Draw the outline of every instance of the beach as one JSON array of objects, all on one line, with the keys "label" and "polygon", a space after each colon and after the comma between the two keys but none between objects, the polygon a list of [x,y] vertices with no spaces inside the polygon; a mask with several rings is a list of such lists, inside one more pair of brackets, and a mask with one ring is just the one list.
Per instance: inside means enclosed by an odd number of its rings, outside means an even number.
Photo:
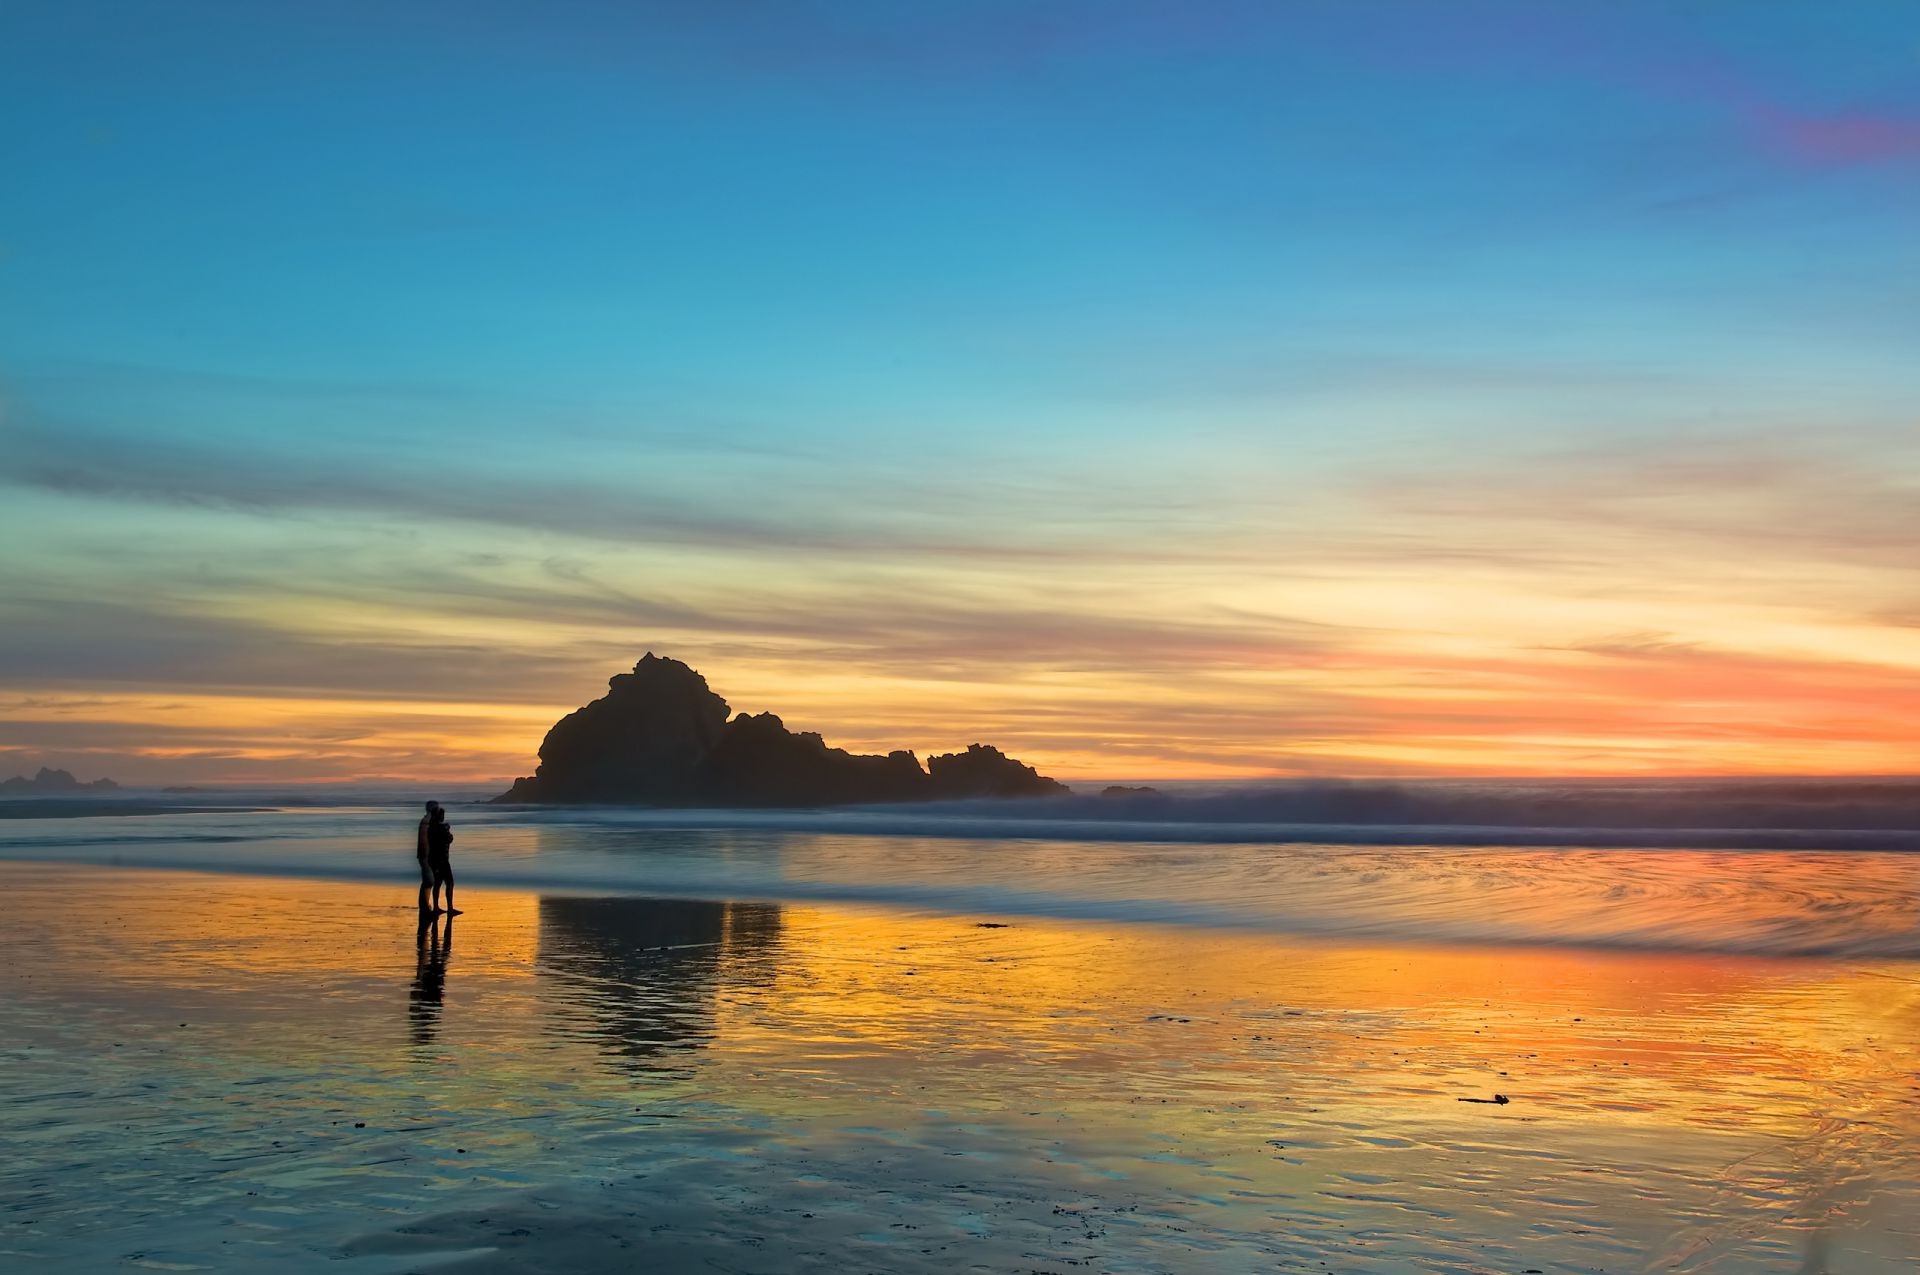
[{"label": "beach", "polygon": [[0,1275],[1275,1275],[1920,1275],[1920,4],[1507,0],[355,4],[0,2],[0,581]]},{"label": "beach", "polygon": [[1907,956],[1823,956],[1400,940],[850,901],[646,897],[639,892],[462,884],[463,917],[419,927],[407,883],[31,861],[0,862],[0,1092],[9,1154],[0,1166],[0,1261],[16,1269],[871,1271],[1911,1271],[1920,1251],[1920,963]]}]

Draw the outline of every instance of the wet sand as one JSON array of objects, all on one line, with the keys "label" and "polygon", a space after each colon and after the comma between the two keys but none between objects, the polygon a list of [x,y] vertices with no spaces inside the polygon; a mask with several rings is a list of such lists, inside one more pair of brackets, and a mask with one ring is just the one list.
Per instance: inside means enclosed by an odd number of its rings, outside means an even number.
[{"label": "wet sand", "polygon": [[419,931],[407,887],[0,863],[0,1136],[0,1263],[12,1269],[866,1271],[1913,1271],[1920,1255],[1920,963],[1312,943],[1237,932],[851,908],[462,891],[469,915]]}]

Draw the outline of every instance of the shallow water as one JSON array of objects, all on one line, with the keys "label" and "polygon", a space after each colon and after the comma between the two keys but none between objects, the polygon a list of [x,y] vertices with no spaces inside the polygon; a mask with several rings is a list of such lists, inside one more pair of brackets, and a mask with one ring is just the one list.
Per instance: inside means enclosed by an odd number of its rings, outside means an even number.
[{"label": "shallow water", "polygon": [[0,1165],[0,1259],[27,1269],[479,1269],[1180,1271],[1910,1271],[1920,1252],[1920,963],[1314,941],[1231,930],[853,907],[474,890],[458,920],[417,930],[406,886],[12,864],[0,869],[0,1104],[10,1153]]},{"label": "shallow water", "polygon": [[[1057,823],[1028,823],[1019,836],[979,837],[974,819],[905,812],[777,813],[517,810],[483,806],[456,811],[455,862],[466,883],[554,892],[606,892],[781,902],[878,903],[905,908],[1250,929],[1273,934],[1410,942],[1546,945],[1775,955],[1920,956],[1920,854],[1829,847],[1704,849],[1647,844],[1628,848],[1569,843],[1529,846],[1457,843],[1381,845],[1279,839],[1228,841],[1186,838],[1124,839],[1128,824],[1108,824],[1098,840],[1063,836]],[[413,814],[407,809],[353,807],[0,821],[0,858],[250,872],[368,881],[412,879]]]}]

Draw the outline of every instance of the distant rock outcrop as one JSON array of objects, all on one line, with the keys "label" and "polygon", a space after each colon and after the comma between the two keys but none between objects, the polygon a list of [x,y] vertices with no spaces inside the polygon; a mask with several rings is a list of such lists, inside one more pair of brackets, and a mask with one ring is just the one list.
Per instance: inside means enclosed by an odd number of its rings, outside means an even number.
[{"label": "distant rock outcrop", "polygon": [[20,795],[39,796],[95,793],[119,790],[119,785],[112,780],[104,778],[86,783],[79,782],[69,771],[42,767],[32,779],[20,775],[0,782],[0,795]]},{"label": "distant rock outcrop", "polygon": [[543,740],[536,774],[519,780],[495,801],[517,803],[608,803],[683,806],[819,806],[983,797],[1021,797],[1065,793],[1068,788],[991,747],[976,743],[964,752],[933,757],[925,770],[911,751],[865,756],[829,746],[818,733],[790,731],[773,713],[730,715],[727,703],[687,664],[648,653],[631,672],[610,679],[608,694],[559,720]]},{"label": "distant rock outcrop", "polygon": [[1041,775],[1033,768],[1007,756],[995,747],[975,743],[963,753],[944,754],[929,757],[927,765],[931,796],[944,800],[978,797],[1019,797],[1069,792],[1068,786]]}]

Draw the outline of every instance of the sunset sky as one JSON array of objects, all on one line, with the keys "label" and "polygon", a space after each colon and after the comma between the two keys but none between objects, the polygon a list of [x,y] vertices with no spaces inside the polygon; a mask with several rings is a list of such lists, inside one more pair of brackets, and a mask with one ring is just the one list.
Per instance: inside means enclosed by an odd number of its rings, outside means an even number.
[{"label": "sunset sky", "polygon": [[135,783],[397,777],[491,780],[529,772],[544,728],[650,650],[689,661],[732,703],[857,749],[946,750],[985,739],[1066,779],[1286,775],[1883,773],[1920,771],[1920,9],[1910,3],[1052,3],[100,4],[71,0],[0,11],[0,777],[46,764]]}]

